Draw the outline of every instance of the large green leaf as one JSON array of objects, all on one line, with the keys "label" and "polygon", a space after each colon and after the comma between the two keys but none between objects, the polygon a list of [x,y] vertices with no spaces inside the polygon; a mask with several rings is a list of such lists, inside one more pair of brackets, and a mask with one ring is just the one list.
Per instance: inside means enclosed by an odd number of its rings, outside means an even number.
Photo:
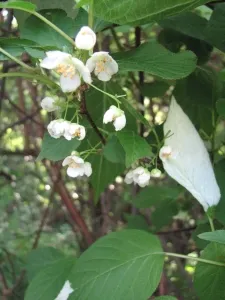
[{"label": "large green leaf", "polygon": [[220,116],[224,118],[225,118],[225,99],[219,99],[216,104],[217,111]]},{"label": "large green leaf", "polygon": [[115,135],[114,135],[109,138],[109,139],[103,150],[104,157],[109,161],[114,163],[118,163],[125,164],[125,152],[118,139]]},{"label": "large green leaf", "polygon": [[198,237],[204,240],[211,241],[209,242],[214,242],[218,243],[223,244],[225,245],[225,230],[217,230],[213,232],[205,232],[198,235]]},{"label": "large green leaf", "polygon": [[205,35],[208,41],[214,45],[214,46],[223,51],[225,51],[225,42],[224,38],[225,34],[225,21],[224,23],[225,17],[225,3],[221,4],[216,5],[207,27],[206,26],[206,31]]},{"label": "large green leaf", "polygon": [[140,88],[142,95],[150,98],[155,97],[159,97],[164,96],[164,95],[169,88],[169,84],[167,82],[161,81],[155,81],[151,83],[144,83]]},{"label": "large green leaf", "polygon": [[72,151],[76,150],[79,145],[80,145],[80,141],[75,138],[69,141],[62,137],[57,139],[56,139],[52,137],[47,133],[45,133],[42,143],[41,151],[37,159],[37,160],[48,159],[54,161],[62,160],[63,159],[67,156],[71,154]]},{"label": "large green leaf", "polygon": [[117,175],[118,176],[119,175],[124,171],[125,167],[124,165],[117,163],[112,163],[106,159],[103,155],[94,155],[88,160],[91,162],[93,171],[91,178],[91,183],[94,189],[94,200],[96,204],[100,195],[110,183],[113,183]]},{"label": "large green leaf", "polygon": [[195,272],[194,279],[194,284],[196,292],[200,299],[209,300],[216,299],[221,300],[225,299],[225,248],[224,245],[220,245],[212,243],[206,247],[201,256],[202,260],[203,259],[214,261],[224,264],[224,266],[219,266],[205,263],[201,262],[198,262]]},{"label": "large green leaf", "polygon": [[132,131],[126,131],[122,131],[117,133],[117,137],[125,152],[126,156],[126,166],[128,167],[130,166],[137,160],[144,157],[148,157],[152,154],[150,145],[146,142],[146,140]]},{"label": "large green leaf", "polygon": [[141,192],[133,199],[132,200],[133,205],[138,208],[146,208],[150,207],[154,205],[159,205],[168,201],[169,199],[176,200],[180,192],[180,189],[176,187],[156,186],[150,186],[141,190]]},{"label": "large green leaf", "polygon": [[124,214],[125,219],[127,222],[127,229],[135,229],[149,231],[149,226],[146,220],[143,215],[138,215]]},{"label": "large green leaf", "polygon": [[144,300],[148,299],[152,294],[160,281],[164,258],[162,254],[162,249],[158,238],[146,232],[137,230],[125,230],[120,232],[112,233],[100,239],[87,250],[78,260],[69,278],[73,286],[77,288],[75,293],[71,295],[70,300],[89,300],[91,295],[91,300],[129,300],[133,299]]},{"label": "large green leaf", "polygon": [[135,0],[113,0],[115,1],[107,0],[99,0],[94,2],[95,15],[105,20],[120,24],[125,24],[129,23],[136,24],[143,24],[148,23],[152,21],[157,21],[164,18],[168,16],[174,15],[181,12],[186,11],[203,4],[207,2],[206,0],[148,0],[150,1],[142,0],[137,1]]},{"label": "large green leaf", "polygon": [[196,71],[187,78],[177,82],[174,92],[176,99],[181,106],[188,115],[194,124],[199,128],[203,130],[209,135],[213,132],[212,111],[214,108],[215,103],[220,96],[221,90],[221,86],[217,75],[208,69],[196,69]]},{"label": "large green leaf", "polygon": [[[41,20],[35,16],[30,16],[26,21],[20,32],[22,38],[31,40],[42,46],[50,46],[62,50],[66,47],[69,49],[73,46],[63,37],[57,32],[48,25]],[[48,11],[42,11],[42,15],[45,17],[72,38],[74,38],[76,27],[76,21],[68,17],[64,11],[60,10],[50,10]]]},{"label": "large green leaf", "polygon": [[45,268],[36,275],[29,285],[25,295],[25,300],[46,300],[55,299],[61,290],[67,280],[74,265],[75,259],[68,258],[64,259],[58,260],[55,263]]},{"label": "large green leaf", "polygon": [[186,12],[186,13],[179,14],[179,15],[167,18],[161,21],[160,24],[163,28],[172,29],[179,32],[194,38],[198,39],[205,40],[205,36],[204,35],[206,26],[207,26],[208,21],[195,13],[190,12]]},{"label": "large green leaf", "polygon": [[220,188],[221,196],[220,202],[218,204],[216,208],[216,218],[223,224],[225,224],[225,183],[224,185],[225,179],[225,160],[222,160],[218,162],[215,167],[215,172],[217,181]]},{"label": "large green leaf", "polygon": [[[19,56],[21,56],[24,52],[36,51],[36,53],[34,53],[31,56],[39,58],[43,58],[45,56],[44,52],[41,47],[34,42],[26,39],[12,38],[0,38],[0,47],[2,48],[10,54],[16,57]],[[3,54],[1,52],[0,54],[0,60],[8,60],[9,58]]]},{"label": "large green leaf", "polygon": [[30,281],[42,270],[58,260],[62,259],[64,255],[58,250],[54,248],[50,247],[46,247],[44,248],[38,248],[34,250],[33,250],[28,254],[26,270],[27,270],[27,274],[29,281]]},{"label": "large green leaf", "polygon": [[36,9],[36,5],[32,3],[23,1],[6,1],[8,2],[0,3],[0,8],[11,9],[16,9],[23,10],[29,12],[34,12]]},{"label": "large green leaf", "polygon": [[177,79],[182,78],[187,76],[195,70],[196,64],[196,57],[193,52],[187,51],[183,51],[179,53],[173,53],[164,48],[163,46],[155,42],[148,42],[150,43],[145,43],[136,49],[124,52],[117,53],[113,55],[114,59],[118,62],[120,70],[125,71],[143,71],[150,74],[158,76],[165,79]]}]

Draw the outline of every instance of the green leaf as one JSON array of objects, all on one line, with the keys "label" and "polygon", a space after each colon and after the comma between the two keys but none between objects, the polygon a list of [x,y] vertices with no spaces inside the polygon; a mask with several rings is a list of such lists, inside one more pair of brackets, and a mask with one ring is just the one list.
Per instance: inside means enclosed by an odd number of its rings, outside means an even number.
[{"label": "green leaf", "polygon": [[77,288],[75,294],[71,296],[71,300],[89,300],[91,295],[91,300],[99,300],[99,295],[103,295],[102,299],[115,300],[130,300],[132,299],[145,300],[151,296],[158,284],[160,280],[163,266],[164,256],[160,254],[162,250],[160,243],[157,237],[143,231],[135,230],[125,230],[118,232],[112,233],[100,239],[81,255],[76,264],[69,278],[73,286]]},{"label": "green leaf", "polygon": [[42,143],[41,151],[38,157],[37,156],[37,160],[48,159],[54,161],[58,161],[63,159],[67,156],[71,154],[72,151],[76,150],[79,145],[80,145],[80,141],[75,138],[70,141],[69,141],[62,137],[57,139],[56,139],[52,137],[47,133],[45,133]]},{"label": "green leaf", "polygon": [[104,157],[109,161],[114,163],[118,163],[125,164],[125,153],[123,148],[120,143],[118,139],[114,134],[113,136],[111,136],[104,147],[103,152]]},{"label": "green leaf", "polygon": [[[29,40],[16,38],[0,38],[0,47],[15,57],[20,56],[28,49],[31,49],[37,45],[36,43]],[[9,58],[3,54],[1,52],[0,54],[0,60],[8,60]]]},{"label": "green leaf", "polygon": [[93,171],[91,178],[91,183],[94,189],[94,202],[97,203],[100,195],[110,183],[114,183],[113,182],[118,175],[119,175],[124,171],[125,167],[124,165],[116,163],[112,163],[105,159],[106,158],[102,155],[93,155],[89,161],[91,162]]},{"label": "green leaf", "polygon": [[[40,45],[44,47],[49,46],[62,50],[66,47],[69,49],[73,48],[68,41],[52,28],[41,20],[35,16],[30,16],[26,21],[20,32],[22,38],[30,40],[35,42]],[[72,38],[74,38],[75,31],[76,29],[76,25],[75,21],[68,17],[64,11],[60,10],[51,10],[47,11],[42,11],[42,15],[58,27],[68,35]]]},{"label": "green leaf", "polygon": [[114,23],[119,24],[124,24],[131,23],[137,25],[148,23],[153,21],[157,21],[164,18],[168,16],[174,15],[184,11],[190,10],[194,8],[207,2],[206,0],[169,0],[165,1],[151,0],[148,1],[142,0],[137,1],[133,0],[128,0],[124,1],[118,0],[110,1],[112,0],[99,0],[94,2],[94,9],[95,15],[101,18]]},{"label": "green leaf", "polygon": [[146,141],[146,140],[132,131],[122,131],[117,133],[117,137],[125,152],[126,156],[126,166],[128,167],[137,160],[141,158],[150,156],[152,152],[151,153],[151,148],[149,144]]},{"label": "green leaf", "polygon": [[149,123],[140,112],[131,105],[126,99],[122,98],[120,98],[120,100],[122,103],[122,104],[127,111],[137,120],[138,120],[148,128],[150,127],[150,124]]},{"label": "green leaf", "polygon": [[216,208],[216,218],[223,224],[225,224],[225,187],[224,183],[225,177],[225,161],[224,159],[220,161],[215,165],[215,173],[217,181],[218,184],[220,189],[221,194],[221,198]]},{"label": "green leaf", "polygon": [[79,8],[86,5],[90,4],[91,0],[79,0],[79,2],[77,1],[79,3],[76,4],[76,8]]},{"label": "green leaf", "polygon": [[225,99],[219,99],[216,103],[216,108],[218,113],[221,117],[225,117]]},{"label": "green leaf", "polygon": [[225,42],[224,38],[225,34],[225,24],[224,20],[225,14],[225,3],[221,4],[223,3],[216,5],[211,17],[206,28],[205,37],[206,35],[207,40],[211,43],[216,47],[222,51],[225,51]]},{"label": "green leaf", "polygon": [[141,86],[140,88],[142,95],[150,98],[155,97],[159,97],[164,95],[169,88],[169,84],[167,82],[159,81],[155,81],[151,83],[146,83]]},{"label": "green leaf", "polygon": [[11,9],[17,9],[26,11],[30,12],[34,12],[36,9],[36,5],[33,4],[29,2],[21,1],[6,1],[8,2],[0,3],[0,8]]},{"label": "green leaf", "polygon": [[215,103],[220,96],[221,90],[221,85],[219,81],[218,76],[210,70],[201,68],[203,69],[196,69],[196,71],[187,78],[177,82],[174,92],[175,97],[178,102],[179,103],[195,125],[200,129],[201,129],[209,135],[213,132],[212,111],[214,108]]},{"label": "green leaf", "polygon": [[179,14],[179,15],[167,18],[161,21],[160,24],[163,28],[172,29],[179,32],[183,34],[197,39],[204,40],[205,40],[205,36],[204,35],[206,26],[207,26],[208,21],[195,13],[190,12],[186,12],[186,13]]},{"label": "green leaf", "polygon": [[58,260],[62,259],[64,255],[58,250],[54,248],[50,247],[46,247],[44,248],[40,248],[33,250],[28,254],[27,263],[26,269],[27,271],[28,280],[30,281],[42,270]]},{"label": "green leaf", "polygon": [[154,230],[154,231],[158,231],[165,226],[170,224],[172,221],[174,216],[178,214],[178,206],[176,201],[173,200],[175,199],[167,199],[167,201],[163,201],[163,203],[157,203],[155,204],[155,208],[151,215],[152,226]]},{"label": "green leaf", "polygon": [[113,55],[114,58],[117,62],[121,71],[143,71],[162,78],[167,79],[177,79],[182,78],[187,76],[195,70],[196,64],[196,57],[193,52],[187,51],[183,51],[179,53],[173,53],[169,51],[159,44],[155,42],[148,42],[150,43],[145,43],[136,49],[125,52],[117,53]]},{"label": "green leaf", "polygon": [[144,217],[140,215],[136,215],[124,214],[125,219],[127,222],[127,229],[135,229],[149,231],[149,226],[146,221]]},{"label": "green leaf", "polygon": [[176,200],[180,192],[180,189],[176,187],[156,186],[151,186],[143,189],[141,191],[133,200],[132,198],[132,203],[135,207],[140,208],[148,208],[154,205],[158,205],[164,202],[164,205],[169,199]]},{"label": "green leaf", "polygon": [[225,244],[225,230],[217,230],[213,232],[205,232],[201,234],[198,235],[198,237],[204,240],[210,241],[211,242],[215,242],[221,244]]},{"label": "green leaf", "polygon": [[198,237],[199,235],[200,234],[210,230],[211,228],[210,229],[210,225],[207,221],[207,223],[202,221],[201,220],[197,227],[193,232],[192,235],[192,239],[193,239],[195,243],[197,248],[200,249],[204,249],[209,243],[208,241],[202,240]]},{"label": "green leaf", "polygon": [[198,262],[195,272],[194,279],[194,286],[197,293],[200,299],[208,300],[217,299],[225,299],[225,279],[224,281],[225,275],[225,249],[224,245],[219,245],[214,243],[210,243],[205,249],[202,253],[201,259],[204,259],[219,262],[224,264],[224,266],[213,265],[201,262]]},{"label": "green leaf", "polygon": [[45,268],[36,275],[29,285],[25,295],[25,300],[46,300],[55,299],[64,285],[64,284],[68,278],[71,271],[75,263],[75,259],[68,258],[62,259],[57,261],[53,264]]}]

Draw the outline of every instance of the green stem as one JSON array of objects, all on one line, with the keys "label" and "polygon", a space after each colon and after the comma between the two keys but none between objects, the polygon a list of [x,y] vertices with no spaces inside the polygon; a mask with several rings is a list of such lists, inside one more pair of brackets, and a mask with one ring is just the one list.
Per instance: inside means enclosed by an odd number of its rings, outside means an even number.
[{"label": "green stem", "polygon": [[1,52],[6,56],[10,58],[12,60],[16,62],[16,63],[30,71],[33,71],[31,72],[35,71],[35,69],[29,66],[18,59],[6,51],[0,47],[0,52]]},{"label": "green stem", "polygon": [[120,101],[114,96],[106,92],[91,84],[88,84],[91,86],[95,89],[106,95],[111,98],[115,101],[116,101],[119,106],[121,103],[121,101]]},{"label": "green stem", "polygon": [[193,260],[204,263],[213,265],[225,267],[225,263],[209,260],[196,257],[193,257],[186,255],[174,253],[166,252],[162,253],[164,252],[160,253],[154,253],[157,254],[163,254],[168,256],[181,258]]},{"label": "green stem", "polygon": [[58,90],[59,86],[56,83],[52,81],[47,77],[43,75],[33,74],[21,72],[12,72],[8,73],[2,73],[0,74],[0,78],[7,77],[21,77],[33,80],[35,79],[43,83],[44,83],[53,88],[57,88]]},{"label": "green stem", "polygon": [[212,232],[215,231],[214,222],[213,224],[213,219],[207,214],[209,221],[209,222],[211,229]]},{"label": "green stem", "polygon": [[73,39],[72,39],[59,28],[43,16],[40,14],[36,12],[30,12],[34,15],[40,19],[44,22],[51,27],[62,36],[74,46],[75,46],[75,43]]},{"label": "green stem", "polygon": [[94,4],[94,0],[91,0],[89,5],[88,18],[88,25],[91,29],[92,28],[94,23],[93,8]]}]

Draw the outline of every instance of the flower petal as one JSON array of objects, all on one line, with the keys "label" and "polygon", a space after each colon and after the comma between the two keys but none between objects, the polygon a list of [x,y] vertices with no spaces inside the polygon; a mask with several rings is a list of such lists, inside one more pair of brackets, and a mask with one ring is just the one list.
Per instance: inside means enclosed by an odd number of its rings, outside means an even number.
[{"label": "flower petal", "polygon": [[73,293],[74,290],[73,290],[69,281],[67,280],[61,290],[57,297],[56,296],[55,300],[67,300],[70,294]]},{"label": "flower petal", "polygon": [[84,171],[85,175],[89,177],[90,175],[91,177],[92,172],[92,168],[90,163],[89,162],[85,162],[84,165]]},{"label": "flower petal", "polygon": [[62,166],[65,166],[70,164],[72,160],[72,158],[71,160],[72,156],[69,156],[65,158],[62,163]]},{"label": "flower petal", "polygon": [[80,174],[82,174],[82,170],[83,169],[79,168],[68,167],[67,171],[67,175],[74,178],[79,176],[83,176]]},{"label": "flower petal", "polygon": [[83,26],[78,33],[75,39],[75,43],[77,48],[80,49],[87,50],[91,50],[94,46],[96,42],[96,35],[91,28],[87,26]]},{"label": "flower petal", "polygon": [[47,57],[43,59],[41,63],[40,64],[41,67],[48,69],[55,69],[59,64],[63,62],[63,60],[71,56],[70,54],[59,51],[49,51],[47,52],[46,53]]},{"label": "flower petal", "polygon": [[[167,119],[164,125],[164,136],[170,131],[172,135],[165,140],[165,146],[171,146],[172,151],[172,156],[164,159],[163,162],[164,168],[169,175],[191,192],[194,197],[202,204],[206,211],[209,207],[218,204],[220,197],[220,191],[216,181],[213,169],[210,161],[209,156],[204,144],[195,128],[188,117],[177,103],[173,96],[171,103]],[[173,155],[174,152],[177,155]]]},{"label": "flower petal", "polygon": [[81,83],[80,76],[77,74],[74,75],[74,76],[70,78],[71,77],[64,77],[63,74],[60,78],[60,84],[62,91],[66,93],[67,92],[72,92],[76,90],[80,85]]},{"label": "flower petal", "polygon": [[110,80],[112,76],[108,73],[105,71],[104,71],[97,73],[95,71],[95,74],[98,78],[100,80],[106,82]]},{"label": "flower petal", "polygon": [[113,123],[114,126],[116,131],[118,131],[124,128],[126,124],[126,118],[124,114],[120,115],[122,116],[117,117]]}]

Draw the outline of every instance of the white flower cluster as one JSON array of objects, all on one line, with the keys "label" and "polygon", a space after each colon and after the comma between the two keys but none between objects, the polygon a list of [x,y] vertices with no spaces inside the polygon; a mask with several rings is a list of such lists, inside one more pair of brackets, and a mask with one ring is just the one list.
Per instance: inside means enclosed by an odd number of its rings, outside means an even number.
[{"label": "white flower cluster", "polygon": [[65,158],[62,164],[64,166],[68,166],[67,171],[67,175],[74,178],[86,175],[87,177],[91,176],[92,172],[92,168],[90,163],[89,162],[85,162],[79,155],[77,152],[76,155],[72,155]]},{"label": "white flower cluster", "polygon": [[[56,71],[60,76],[60,85],[63,92],[74,92],[81,85],[82,81],[88,84],[92,83],[91,72],[92,72],[102,81],[108,81],[111,79],[112,75],[118,72],[118,65],[114,59],[106,52],[96,52],[86,61],[86,65],[79,59],[72,56],[71,54],[59,51],[48,51],[45,57],[40,64],[42,68]],[[54,138],[58,138],[62,136],[69,140],[75,137],[80,140],[84,139],[86,134],[84,127],[76,123],[71,123],[62,119],[58,119],[51,122],[48,126],[48,133]],[[92,50],[96,42],[96,35],[88,26],[84,26],[79,31],[75,39],[75,44],[78,50]],[[116,131],[120,130],[126,126],[126,118],[124,113],[125,112],[113,105],[105,112],[103,119],[103,123],[106,124],[112,121]],[[45,97],[41,102],[42,108],[49,112],[60,110],[60,103],[51,97]]]},{"label": "white flower cluster", "polygon": [[76,123],[72,123],[68,121],[66,121],[62,119],[56,119],[58,120],[51,121],[47,128],[50,135],[54,138],[59,138],[62,136],[63,136],[68,140],[70,140],[74,138],[75,136],[78,140],[82,140],[85,138],[86,134],[85,127]]},{"label": "white flower cluster", "polygon": [[161,176],[161,172],[160,170],[156,168],[151,170],[151,172],[146,168],[145,168],[141,166],[135,169],[131,170],[126,174],[125,179],[125,183],[130,184],[132,183],[137,184],[141,187],[145,187],[145,186],[149,185],[150,179],[152,177],[153,177],[157,178]]},{"label": "white flower cluster", "polygon": [[212,166],[210,160],[209,155],[202,140],[192,123],[188,117],[177,103],[173,96],[171,103],[167,119],[164,125],[164,134],[166,137],[169,131],[171,135],[165,139],[165,144],[161,149],[159,155],[163,163],[164,168],[169,175],[188,190],[201,204],[206,212],[210,206],[211,207],[217,205],[221,197],[219,188],[217,184]]},{"label": "white flower cluster", "polygon": [[[106,52],[102,51],[96,52],[87,60],[85,64],[79,59],[72,56],[71,54],[59,51],[46,51],[46,56],[42,61],[40,65],[43,68],[56,71],[60,76],[60,85],[63,92],[72,92],[76,91],[81,84],[82,80],[87,84],[91,84],[92,80],[91,77],[91,73],[94,72],[98,79],[102,81],[109,81],[114,74],[118,72],[118,65],[116,61]],[[75,39],[75,44],[77,49],[84,50],[92,50],[96,42],[96,36],[94,32],[87,26],[83,26],[78,33]]]}]

